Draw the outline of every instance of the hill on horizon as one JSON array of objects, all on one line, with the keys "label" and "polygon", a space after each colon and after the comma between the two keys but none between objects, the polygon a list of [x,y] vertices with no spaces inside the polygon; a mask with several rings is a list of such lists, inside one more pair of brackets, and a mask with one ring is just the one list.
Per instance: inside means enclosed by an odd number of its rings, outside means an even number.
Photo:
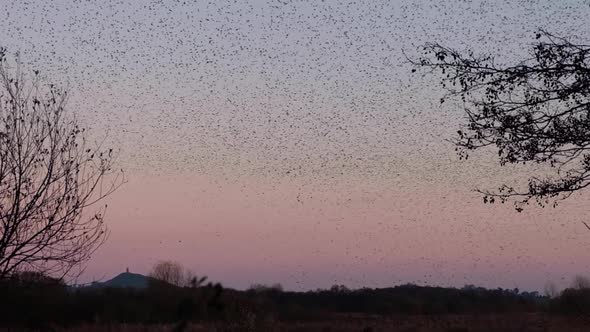
[{"label": "hill on horizon", "polygon": [[93,288],[129,288],[144,289],[148,287],[151,278],[142,274],[132,273],[128,271],[121,273],[113,278],[104,282],[94,282],[86,287]]}]

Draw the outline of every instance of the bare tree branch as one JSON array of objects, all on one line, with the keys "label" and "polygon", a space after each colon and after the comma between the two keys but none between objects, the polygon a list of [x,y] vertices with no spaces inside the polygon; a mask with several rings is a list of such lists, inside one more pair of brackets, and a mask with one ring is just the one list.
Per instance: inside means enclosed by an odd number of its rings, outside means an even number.
[{"label": "bare tree branch", "polygon": [[92,212],[88,209],[116,190],[124,181],[123,172],[113,168],[113,150],[93,149],[88,146],[85,129],[80,127],[75,118],[66,111],[67,93],[51,85],[46,89],[41,88],[37,73],[28,82],[18,63],[15,71],[10,70],[6,60],[6,50],[0,50],[0,279],[8,278],[24,271],[31,271],[62,278],[75,275],[75,269],[80,269],[100,245],[106,240],[108,233],[104,220],[107,205],[99,206]]},{"label": "bare tree branch", "polygon": [[497,147],[500,164],[547,163],[556,169],[557,176],[540,178],[530,177],[527,188],[519,189],[504,185],[496,191],[481,191],[484,195],[484,202],[504,201],[515,197],[515,207],[519,211],[532,200],[543,206],[557,204],[558,200],[568,198],[572,193],[590,186],[590,46],[571,42],[566,38],[555,36],[545,31],[536,33],[536,41],[532,46],[529,57],[512,66],[498,66],[492,56],[475,56],[470,52],[464,54],[436,43],[423,45],[424,55],[416,60],[407,58],[414,66],[442,72],[441,84],[448,92],[447,98],[459,97],[464,103],[467,124],[458,131],[458,136],[454,141],[460,158],[467,158],[470,151],[493,145]]}]

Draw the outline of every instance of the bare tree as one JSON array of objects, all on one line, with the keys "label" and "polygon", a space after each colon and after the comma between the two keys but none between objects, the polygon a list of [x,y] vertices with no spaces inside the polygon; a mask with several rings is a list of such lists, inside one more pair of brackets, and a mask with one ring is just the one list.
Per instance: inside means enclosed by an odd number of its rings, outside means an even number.
[{"label": "bare tree", "polygon": [[200,278],[191,271],[180,264],[181,263],[166,260],[157,262],[152,269],[149,275],[152,278],[179,287],[188,287],[197,288],[202,286],[207,279],[206,275]]},{"label": "bare tree", "polygon": [[539,31],[530,51],[530,57],[512,65],[498,65],[492,56],[476,56],[471,52],[464,54],[436,43],[424,45],[424,55],[417,60],[410,60],[414,65],[442,72],[442,86],[449,91],[449,97],[457,96],[463,101],[468,124],[459,131],[455,141],[460,158],[467,158],[469,151],[491,146],[497,147],[500,164],[546,163],[555,169],[555,174],[529,178],[528,187],[519,189],[505,184],[496,191],[482,191],[485,202],[505,201],[514,197],[515,208],[519,211],[532,200],[543,206],[553,204],[590,185],[590,46],[573,42],[568,39],[555,36],[545,31]]},{"label": "bare tree", "polygon": [[590,289],[590,279],[584,276],[580,275],[575,275],[571,288],[579,290]]},{"label": "bare tree", "polygon": [[185,286],[186,282],[185,274],[183,266],[179,263],[171,261],[160,261],[154,265],[149,275],[151,278],[168,283],[169,284],[181,287]]},{"label": "bare tree", "polygon": [[205,276],[199,277],[189,270],[186,270],[185,275],[186,284],[185,286],[193,288],[198,288],[204,285],[208,278],[209,277]]},{"label": "bare tree", "polygon": [[560,294],[560,293],[556,285],[552,282],[548,282],[545,286],[544,288],[544,292],[545,296],[546,296],[553,299],[553,298],[557,298]]},{"label": "bare tree", "polygon": [[123,181],[122,171],[113,171],[112,149],[104,151],[101,145],[90,146],[86,138],[87,131],[79,126],[75,118],[66,111],[67,93],[51,85],[45,88],[41,85],[38,72],[34,72],[30,80],[21,70],[19,63],[14,70],[7,64],[6,49],[0,49],[0,279],[8,278],[24,271],[34,271],[61,278],[82,272],[82,266],[107,237],[107,230],[104,220],[106,205],[100,205],[93,211],[87,210],[118,188]]}]

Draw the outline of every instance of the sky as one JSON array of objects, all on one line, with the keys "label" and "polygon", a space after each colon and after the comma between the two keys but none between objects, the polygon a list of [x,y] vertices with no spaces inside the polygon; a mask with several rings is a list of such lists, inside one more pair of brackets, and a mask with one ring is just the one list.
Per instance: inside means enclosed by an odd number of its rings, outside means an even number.
[{"label": "sky", "polygon": [[286,1],[84,1],[4,0],[0,2],[0,43],[27,68],[40,70],[44,80],[65,87],[70,93],[68,107],[97,139],[114,148],[128,182],[108,199],[109,238],[88,263],[82,281],[105,280],[125,270],[146,274],[157,260],[174,260],[229,287],[245,288],[255,283],[281,283],[286,289],[305,290],[343,284],[352,287],[384,287],[407,283],[463,287],[467,284],[541,291],[548,281],[563,287],[577,274],[588,274],[590,237],[582,222],[588,213],[588,193],[579,193],[552,210],[532,206],[519,214],[509,205],[484,205],[475,188],[492,188],[527,177],[529,169],[499,166],[493,151],[478,152],[467,161],[460,161],[449,141],[465,121],[459,101],[438,102],[445,94],[437,75],[420,70],[413,74],[406,57],[419,57],[421,44],[436,41],[460,50],[495,55],[499,63],[514,63],[525,57],[538,28],[587,42],[590,5],[587,1]]}]

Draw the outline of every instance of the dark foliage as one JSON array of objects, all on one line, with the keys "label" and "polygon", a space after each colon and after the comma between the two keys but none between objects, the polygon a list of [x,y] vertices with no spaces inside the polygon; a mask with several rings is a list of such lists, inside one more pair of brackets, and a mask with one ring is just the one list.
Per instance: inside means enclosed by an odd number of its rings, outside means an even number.
[{"label": "dark foliage", "polygon": [[87,323],[132,323],[136,322],[147,323],[175,322],[186,320],[198,321],[216,319],[222,319],[223,308],[221,300],[223,290],[220,284],[211,284],[197,288],[182,288],[162,283],[152,283],[148,289],[120,288],[71,288],[55,280],[39,282],[25,282],[16,278],[0,282],[0,293],[3,300],[0,303],[0,326],[25,325],[39,326],[50,323],[66,326]]},{"label": "dark foliage", "polygon": [[568,288],[563,291],[559,297],[557,297],[551,301],[551,309],[556,312],[568,314],[590,314],[590,289],[586,288],[582,289]]},{"label": "dark foliage", "polygon": [[391,288],[349,290],[341,287],[304,293],[290,292],[270,292],[265,294],[278,312],[282,320],[297,319],[320,319],[327,314],[342,313],[355,313],[389,315],[394,314],[456,314],[479,313],[532,312],[542,310],[547,300],[535,293],[518,293],[512,290],[497,289],[493,290],[471,287],[461,289],[436,287],[424,287],[412,285],[404,285]]},{"label": "dark foliage", "polygon": [[[407,285],[390,288],[349,290],[344,287],[305,292],[286,292],[277,287],[260,288],[244,291],[224,289],[218,284],[210,284],[199,287],[178,287],[163,283],[150,285],[147,289],[95,288],[71,288],[52,279],[30,282],[15,279],[0,283],[0,293],[3,299],[0,303],[0,326],[20,326],[27,325],[33,327],[54,324],[61,326],[75,326],[81,324],[141,323],[212,322],[242,322],[256,318],[277,321],[319,321],[328,317],[351,313],[373,315],[418,314],[442,314],[517,313],[545,311],[549,309],[549,299],[534,293],[520,293],[514,290],[488,290],[483,288],[469,287],[461,289]],[[558,302],[552,303],[556,307],[563,308],[562,312],[578,307],[569,305],[569,297],[563,297],[564,305]]]}]

